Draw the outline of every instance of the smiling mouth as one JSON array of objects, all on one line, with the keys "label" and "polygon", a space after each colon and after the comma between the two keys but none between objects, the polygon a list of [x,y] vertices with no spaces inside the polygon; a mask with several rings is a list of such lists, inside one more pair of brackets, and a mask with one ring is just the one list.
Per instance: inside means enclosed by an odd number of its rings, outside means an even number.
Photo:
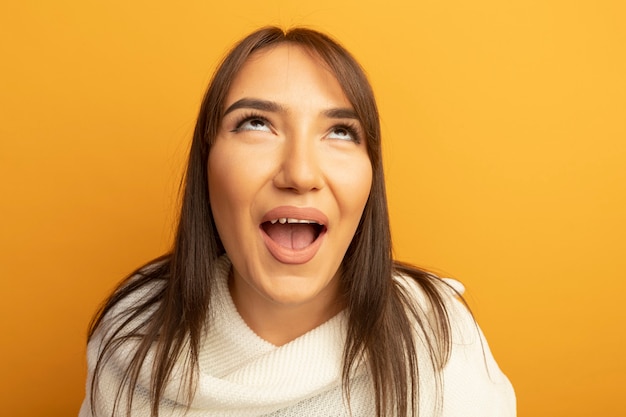
[{"label": "smiling mouth", "polygon": [[261,227],[267,236],[274,242],[282,248],[294,250],[302,250],[312,245],[326,229],[324,225],[312,220],[291,218],[278,218],[262,223]]}]

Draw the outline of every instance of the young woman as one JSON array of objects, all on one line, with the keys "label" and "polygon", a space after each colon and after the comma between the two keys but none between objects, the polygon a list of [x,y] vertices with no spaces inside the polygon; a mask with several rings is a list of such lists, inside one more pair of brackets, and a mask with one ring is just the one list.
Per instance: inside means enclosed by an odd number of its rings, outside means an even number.
[{"label": "young woman", "polygon": [[79,416],[421,416],[506,417],[515,415],[515,399],[511,385],[496,364],[481,333],[452,286],[424,271],[393,261],[382,164],[379,118],[372,90],[360,66],[345,49],[321,33],[305,29],[282,30],[270,27],[251,33],[231,50],[216,72],[202,103],[191,147],[176,238],[171,252],[136,271],[115,290],[92,321],[89,334],[87,394]]}]

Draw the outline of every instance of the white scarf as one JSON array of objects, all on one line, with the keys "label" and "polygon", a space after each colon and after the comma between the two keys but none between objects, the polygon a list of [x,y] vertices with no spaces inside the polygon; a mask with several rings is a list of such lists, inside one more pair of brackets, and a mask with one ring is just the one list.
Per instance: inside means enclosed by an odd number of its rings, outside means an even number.
[{"label": "white scarf", "polygon": [[[228,280],[231,264],[225,256],[215,264],[215,279],[207,335],[200,347],[197,389],[187,412],[179,403],[179,390],[184,368],[182,363],[175,368],[160,405],[160,417],[253,416],[283,417],[316,416],[321,417],[349,415],[343,396],[341,384],[342,358],[346,332],[346,318],[343,312],[315,329],[285,345],[277,347],[258,337],[246,324],[238,313],[228,290]],[[452,328],[452,349],[449,361],[443,371],[443,400],[442,417],[513,417],[516,413],[515,397],[511,384],[498,367],[481,332],[466,309],[456,300],[452,291],[443,291],[442,295],[446,304]],[[105,366],[99,378],[99,399],[94,417],[110,417],[114,398],[120,383],[120,375],[135,347],[134,343],[125,343]],[[353,417],[374,416],[374,395],[364,366],[360,366],[351,380],[351,411]],[[431,417],[436,395],[428,354],[418,340],[420,417]],[[150,417],[150,410],[146,387],[149,387],[150,375],[146,370],[140,375],[134,398],[132,417]],[[86,391],[89,395],[91,378],[102,342],[113,326],[105,320],[88,345],[89,372]],[[123,311],[144,297],[149,290],[134,293],[116,307],[115,311]],[[410,287],[417,303],[424,306],[425,295],[416,283],[398,278],[399,282]],[[79,413],[79,417],[92,417],[88,394]],[[151,370],[152,356],[148,355],[144,369]],[[121,402],[123,412],[125,403]]]}]

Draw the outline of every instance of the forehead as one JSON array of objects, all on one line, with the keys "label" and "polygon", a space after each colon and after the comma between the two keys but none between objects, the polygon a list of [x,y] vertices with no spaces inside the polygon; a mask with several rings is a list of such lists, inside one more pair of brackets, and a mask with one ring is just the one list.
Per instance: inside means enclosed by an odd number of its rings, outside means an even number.
[{"label": "forehead", "polygon": [[279,101],[299,100],[316,98],[324,101],[333,106],[352,107],[335,75],[324,61],[314,52],[294,43],[286,42],[273,46],[264,48],[255,52],[247,59],[234,78],[227,95],[225,107],[243,97],[251,97]]}]

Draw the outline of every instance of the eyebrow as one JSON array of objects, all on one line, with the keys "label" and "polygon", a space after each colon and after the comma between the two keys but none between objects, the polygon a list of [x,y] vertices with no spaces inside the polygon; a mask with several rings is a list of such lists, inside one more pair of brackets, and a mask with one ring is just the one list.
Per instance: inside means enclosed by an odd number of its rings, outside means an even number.
[{"label": "eyebrow", "polygon": [[356,111],[350,108],[335,108],[324,111],[323,114],[327,117],[337,119],[352,119],[359,120]]},{"label": "eyebrow", "polygon": [[[272,112],[286,112],[286,109],[278,103],[272,101],[259,99],[247,98],[243,98],[238,100],[229,106],[224,112],[224,116],[235,110],[244,108]],[[321,112],[324,116],[335,119],[354,119],[359,120],[356,112],[351,108],[332,108]]]},{"label": "eyebrow", "polygon": [[233,111],[238,109],[245,108],[260,110],[270,112],[275,112],[284,111],[284,108],[280,105],[278,103],[266,100],[255,99],[249,98],[242,98],[229,106],[224,112],[224,116]]}]

